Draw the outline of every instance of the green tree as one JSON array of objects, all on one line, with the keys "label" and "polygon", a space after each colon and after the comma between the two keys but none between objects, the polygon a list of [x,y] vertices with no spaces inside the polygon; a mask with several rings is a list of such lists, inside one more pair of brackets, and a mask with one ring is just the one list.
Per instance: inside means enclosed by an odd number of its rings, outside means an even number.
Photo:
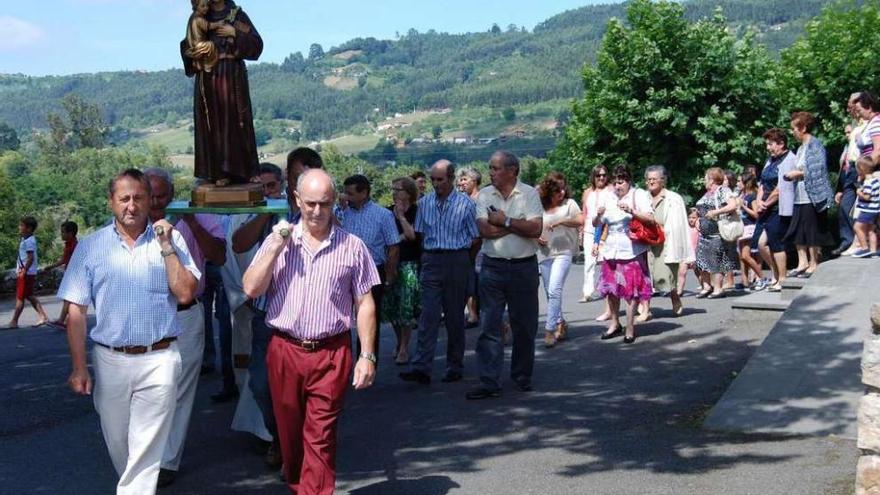
[{"label": "green tree", "polygon": [[16,132],[14,129],[4,122],[0,122],[0,152],[8,150],[16,150],[20,147],[20,142]]},{"label": "green tree", "polygon": [[818,134],[822,134],[827,144],[843,146],[844,137],[842,129],[849,117],[845,111],[846,103],[851,93],[866,89],[876,91],[876,85],[880,78],[880,66],[874,57],[880,50],[880,0],[865,0],[860,8],[853,2],[837,3],[827,6],[816,19],[808,23],[805,29],[805,35],[782,53],[781,58],[784,68],[778,75],[782,103],[790,111],[806,110],[816,114],[819,127]]},{"label": "green tree", "polygon": [[324,57],[324,51],[322,45],[318,43],[314,43],[310,45],[308,60],[314,61]]},{"label": "green tree", "polygon": [[502,115],[503,119],[508,122],[513,122],[516,118],[516,112],[514,108],[512,107],[508,107],[504,109],[503,108]]},{"label": "green tree", "polygon": [[439,125],[435,125],[432,129],[432,136],[434,139],[438,139],[441,137],[443,130],[441,126]]},{"label": "green tree", "polygon": [[726,22],[718,11],[712,19],[692,23],[685,19],[683,4],[670,1],[633,0],[627,7],[627,23],[610,20],[600,48],[596,66],[584,68],[584,97],[573,104],[571,120],[552,157],[555,166],[566,174],[577,191],[587,182],[589,169],[596,164],[628,164],[637,171],[650,164],[665,164],[671,171],[673,184],[688,185],[708,167],[717,165],[736,169],[763,156],[760,136],[779,114],[772,105],[773,76],[770,59],[748,34],[741,41],[728,31]]}]

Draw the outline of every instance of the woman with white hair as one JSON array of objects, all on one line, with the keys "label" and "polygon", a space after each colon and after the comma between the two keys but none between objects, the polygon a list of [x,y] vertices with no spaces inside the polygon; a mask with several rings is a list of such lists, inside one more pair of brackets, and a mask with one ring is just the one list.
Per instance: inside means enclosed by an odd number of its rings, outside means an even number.
[{"label": "woman with white hair", "polygon": [[[663,244],[651,247],[648,253],[650,269],[654,290],[668,293],[672,302],[672,311],[675,316],[681,316],[683,309],[680,295],[677,285],[680,264],[695,262],[695,254],[689,239],[687,209],[683,198],[678,194],[667,189],[668,172],[663,165],[655,165],[647,168],[645,174],[646,187],[651,196],[655,220],[663,228],[665,240]],[[644,301],[637,321],[646,321],[651,318],[650,301]]]}]

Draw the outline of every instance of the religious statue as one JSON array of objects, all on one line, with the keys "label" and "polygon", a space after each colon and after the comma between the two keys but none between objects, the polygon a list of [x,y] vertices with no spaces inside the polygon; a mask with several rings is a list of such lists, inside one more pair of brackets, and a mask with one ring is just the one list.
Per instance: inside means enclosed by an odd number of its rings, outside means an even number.
[{"label": "religious statue", "polygon": [[263,48],[262,40],[245,12],[231,0],[191,0],[193,12],[188,21],[185,39],[179,44],[187,77],[195,77],[194,91],[195,177],[220,186],[249,183],[256,175],[259,166],[245,60],[258,60]]}]

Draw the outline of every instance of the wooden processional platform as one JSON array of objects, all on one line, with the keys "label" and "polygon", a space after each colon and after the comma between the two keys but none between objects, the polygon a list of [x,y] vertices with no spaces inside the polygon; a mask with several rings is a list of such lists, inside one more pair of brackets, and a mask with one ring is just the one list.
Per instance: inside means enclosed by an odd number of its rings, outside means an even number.
[{"label": "wooden processional platform", "polygon": [[269,199],[263,201],[263,205],[247,206],[228,206],[218,205],[196,206],[189,201],[173,201],[165,211],[169,214],[174,214],[203,213],[227,215],[242,214],[258,214],[265,213],[286,215],[289,210],[287,199]]},{"label": "wooden processional platform", "polygon": [[174,201],[167,208],[167,213],[174,214],[204,213],[219,214],[241,214],[262,213],[285,214],[289,211],[287,199],[264,199],[262,185],[257,183],[249,183],[224,186],[220,187],[212,184],[202,184],[194,188],[191,194],[191,201]]}]

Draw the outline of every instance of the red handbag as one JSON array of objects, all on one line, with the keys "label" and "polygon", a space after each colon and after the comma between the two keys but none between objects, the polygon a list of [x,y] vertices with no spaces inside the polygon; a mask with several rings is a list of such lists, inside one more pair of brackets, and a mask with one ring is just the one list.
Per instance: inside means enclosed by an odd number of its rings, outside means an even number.
[{"label": "red handbag", "polygon": [[[661,226],[657,222],[649,223],[644,223],[633,216],[629,226],[629,238],[633,241],[653,246],[658,245],[662,245],[665,241],[665,234]],[[633,191],[633,205],[632,210],[635,211],[635,199],[636,191]]]}]

